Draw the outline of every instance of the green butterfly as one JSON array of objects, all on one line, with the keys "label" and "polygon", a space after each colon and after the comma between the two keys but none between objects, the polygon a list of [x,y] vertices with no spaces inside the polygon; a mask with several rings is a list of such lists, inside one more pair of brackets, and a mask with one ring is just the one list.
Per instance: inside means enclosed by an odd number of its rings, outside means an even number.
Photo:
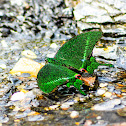
[{"label": "green butterfly", "polygon": [[94,82],[96,78],[97,77],[93,77],[93,78],[89,75],[93,74],[94,69],[96,69],[100,64],[97,62],[96,62],[95,58],[90,55],[92,55],[92,51],[97,41],[101,38],[102,34],[102,32],[100,31],[88,31],[90,32],[83,33],[71,39],[64,44],[58,51],[54,57],[55,58],[49,58],[47,59],[48,63],[43,67],[42,67],[37,76],[37,79],[38,85],[43,92],[45,93],[49,93],[51,92],[59,86],[65,84],[69,87],[72,85],[82,94],[85,95],[85,91],[84,93],[81,89],[81,87],[83,83],[84,82],[90,85],[90,86],[94,86]]}]

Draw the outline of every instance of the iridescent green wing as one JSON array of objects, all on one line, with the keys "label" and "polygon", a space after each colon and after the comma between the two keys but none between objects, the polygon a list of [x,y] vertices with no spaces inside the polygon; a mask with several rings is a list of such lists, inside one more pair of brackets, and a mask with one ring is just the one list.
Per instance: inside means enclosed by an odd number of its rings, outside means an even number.
[{"label": "iridescent green wing", "polygon": [[54,58],[56,61],[62,63],[60,64],[65,64],[67,66],[72,66],[72,67],[77,69],[80,70],[80,68],[83,68],[85,60],[86,60],[91,56],[93,48],[97,41],[101,38],[102,34],[102,32],[98,31],[92,31],[84,33],[83,33],[71,39],[67,42],[59,49]]},{"label": "iridescent green wing", "polygon": [[76,81],[75,77],[76,73],[72,71],[65,67],[57,65],[50,63],[48,64],[47,64],[43,67],[42,67],[37,76],[37,79],[38,85],[43,92],[45,93],[49,93],[53,91],[56,87],[60,85],[65,84],[65,82],[69,82],[70,81],[72,83],[74,83],[75,79]]}]

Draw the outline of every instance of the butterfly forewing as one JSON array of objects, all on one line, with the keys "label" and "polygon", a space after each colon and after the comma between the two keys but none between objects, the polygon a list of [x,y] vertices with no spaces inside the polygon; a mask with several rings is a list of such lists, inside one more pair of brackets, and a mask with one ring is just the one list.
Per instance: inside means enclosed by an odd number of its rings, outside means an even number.
[{"label": "butterfly forewing", "polygon": [[71,39],[67,42],[59,49],[54,58],[58,61],[64,63],[62,64],[66,64],[66,66],[72,66],[74,68],[79,69],[83,66],[83,62],[91,56],[93,48],[97,41],[101,38],[102,34],[102,32],[98,31],[91,31],[89,32],[83,33],[79,35],[74,38]]}]

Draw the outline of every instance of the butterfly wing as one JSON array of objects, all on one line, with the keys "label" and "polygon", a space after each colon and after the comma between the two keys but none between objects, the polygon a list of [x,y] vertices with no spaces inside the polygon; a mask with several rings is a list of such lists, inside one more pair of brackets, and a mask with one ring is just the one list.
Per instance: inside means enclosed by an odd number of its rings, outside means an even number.
[{"label": "butterfly wing", "polygon": [[79,69],[83,67],[83,65],[84,61],[88,59],[91,56],[92,52],[93,49],[97,41],[101,38],[102,34],[102,32],[98,31],[91,31],[89,32],[83,33],[71,39],[67,42],[59,49],[54,58],[56,60],[61,63],[66,65],[67,66],[72,66],[74,68]]},{"label": "butterfly wing", "polygon": [[75,81],[75,77],[76,73],[72,71],[65,67],[57,65],[50,63],[48,64],[47,64],[43,67],[42,68],[39,72],[37,76],[37,79],[38,85],[43,92],[45,93],[49,93],[54,90],[57,86],[64,84],[66,82],[73,81],[73,82]]}]

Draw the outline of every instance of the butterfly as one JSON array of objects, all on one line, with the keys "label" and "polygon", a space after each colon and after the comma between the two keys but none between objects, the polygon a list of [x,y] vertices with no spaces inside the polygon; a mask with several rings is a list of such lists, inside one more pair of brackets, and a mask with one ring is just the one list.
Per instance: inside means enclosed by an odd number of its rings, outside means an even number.
[{"label": "butterfly", "polygon": [[102,32],[100,31],[91,31],[83,33],[82,33],[75,37],[67,41],[58,51],[54,57],[55,58],[47,58],[48,63],[43,67],[41,69],[38,73],[37,78],[37,82],[39,87],[43,92],[47,94],[51,92],[59,86],[64,84],[68,87],[70,87],[72,84],[81,94],[86,95],[84,91],[81,90],[81,86],[83,85],[83,81],[91,86],[95,85],[94,84],[94,82],[96,78],[95,76],[92,77],[93,72],[100,64],[97,62],[96,61],[94,57],[92,57],[92,51],[96,43],[102,36]]}]

